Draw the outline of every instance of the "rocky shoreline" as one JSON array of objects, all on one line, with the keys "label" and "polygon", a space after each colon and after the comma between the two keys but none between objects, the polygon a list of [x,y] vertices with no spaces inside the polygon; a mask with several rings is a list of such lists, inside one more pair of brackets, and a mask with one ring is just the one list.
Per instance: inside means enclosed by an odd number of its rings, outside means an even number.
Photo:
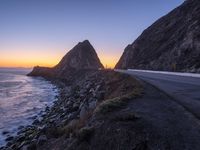
[{"label": "rocky shoreline", "polygon": [[[112,111],[120,109],[125,105],[125,101],[136,96],[141,94],[141,88],[138,82],[132,78],[127,77],[127,75],[123,75],[109,70],[105,71],[87,71],[79,73],[74,74],[75,80],[68,82],[53,79],[54,84],[57,84],[59,88],[59,95],[51,108],[47,107],[44,114],[39,118],[35,119],[32,125],[23,128],[19,131],[17,136],[9,139],[7,145],[0,149],[5,150],[11,150],[23,149],[21,150],[45,149],[53,143],[59,147],[63,147],[57,149],[63,149],[64,147],[67,149],[73,149],[74,143],[81,139],[83,140],[93,132],[95,127],[101,125],[101,121],[97,121],[99,117]],[[68,148],[63,145],[67,144]],[[125,99],[122,102],[121,99]],[[107,117],[103,117],[104,119]]]}]

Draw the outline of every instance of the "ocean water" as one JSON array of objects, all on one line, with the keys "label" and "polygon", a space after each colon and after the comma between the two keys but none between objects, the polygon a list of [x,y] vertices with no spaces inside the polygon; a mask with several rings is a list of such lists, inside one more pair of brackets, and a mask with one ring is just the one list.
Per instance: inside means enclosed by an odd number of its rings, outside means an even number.
[{"label": "ocean water", "polygon": [[10,136],[14,136],[17,132],[19,127],[28,125],[32,123],[34,116],[38,115],[42,111],[44,110],[46,106],[51,106],[58,92],[57,88],[48,81],[42,78],[38,77],[29,77],[25,75],[32,70],[28,69],[10,69],[0,68],[0,147],[5,144],[5,139]]}]

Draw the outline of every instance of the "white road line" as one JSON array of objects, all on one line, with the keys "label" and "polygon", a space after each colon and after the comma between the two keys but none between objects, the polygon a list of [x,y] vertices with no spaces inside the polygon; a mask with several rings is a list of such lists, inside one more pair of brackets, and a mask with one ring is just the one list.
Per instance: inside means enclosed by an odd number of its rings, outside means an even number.
[{"label": "white road line", "polygon": [[179,76],[192,77],[200,78],[200,74],[196,73],[187,73],[173,72],[163,71],[159,71],[145,70],[131,69],[126,69],[129,71],[143,72],[150,73],[162,74],[173,75]]}]

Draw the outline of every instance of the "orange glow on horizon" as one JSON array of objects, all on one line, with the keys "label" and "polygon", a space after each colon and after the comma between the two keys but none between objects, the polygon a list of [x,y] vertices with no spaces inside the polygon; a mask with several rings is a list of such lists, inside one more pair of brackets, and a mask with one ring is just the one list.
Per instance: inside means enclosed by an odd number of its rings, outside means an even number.
[{"label": "orange glow on horizon", "polygon": [[4,62],[0,61],[0,67],[20,67],[27,68],[31,68],[35,66],[41,66],[48,67],[52,67],[57,63],[47,62],[39,62],[35,61],[37,62],[31,61],[33,62],[29,61],[31,62]]},{"label": "orange glow on horizon", "polygon": [[[61,60],[64,55],[65,54],[56,54],[53,52],[47,53],[41,50],[40,52],[28,51],[30,52],[24,51],[16,51],[11,54],[7,52],[1,53],[0,58],[0,67],[24,67],[28,68],[36,66],[52,67],[59,63],[60,59]],[[101,54],[101,52],[100,51],[99,57],[101,62],[104,66],[106,68],[114,68],[114,67],[117,62],[119,58],[119,56],[118,55],[114,55],[109,53],[105,54]]]},{"label": "orange glow on horizon", "polygon": [[[14,58],[6,59],[0,59],[0,67],[24,67],[28,68],[36,66],[40,66],[51,67],[55,66],[61,59],[61,57],[59,58],[49,59],[51,58],[47,59],[43,58],[44,57],[38,58],[36,58],[32,57],[34,58],[19,59],[21,58],[17,59],[19,58],[12,59]],[[107,56],[100,56],[101,63],[105,66],[103,67],[110,68],[114,68],[114,67],[116,63],[118,58],[114,58]]]},{"label": "orange glow on horizon", "polygon": [[103,64],[105,68],[109,68],[113,69],[115,66],[118,60],[118,58],[116,57],[106,56],[102,55],[104,56],[100,56],[101,63]]},{"label": "orange glow on horizon", "polygon": [[[30,59],[30,60],[27,61],[27,60],[0,60],[0,67],[23,67],[28,68],[36,66],[52,67],[59,63],[57,62],[61,59],[54,59],[56,60],[51,59],[51,61],[43,60],[34,60]],[[112,59],[108,57],[103,56],[105,57],[100,58],[101,62],[104,66],[104,67],[109,68],[114,68],[116,62],[115,59]]]},{"label": "orange glow on horizon", "polygon": [[58,54],[57,56],[53,54],[49,53],[50,54],[45,54],[45,53],[41,51],[42,52],[37,52],[27,53],[23,51],[24,52],[20,51],[22,52],[16,52],[11,54],[5,53],[1,54],[0,59],[0,67],[24,67],[28,68],[36,66],[41,66],[52,67],[59,62],[60,58],[60,57]]}]

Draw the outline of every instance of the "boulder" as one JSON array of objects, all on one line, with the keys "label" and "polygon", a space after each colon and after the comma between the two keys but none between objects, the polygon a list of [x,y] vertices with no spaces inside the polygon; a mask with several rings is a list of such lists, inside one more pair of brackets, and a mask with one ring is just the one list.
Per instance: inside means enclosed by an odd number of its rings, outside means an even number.
[{"label": "boulder", "polygon": [[80,114],[80,118],[82,119],[87,115],[88,111],[88,107],[85,105],[81,107]]},{"label": "boulder", "polygon": [[89,103],[89,108],[90,110],[94,110],[96,107],[97,101],[95,100],[90,102]]},{"label": "boulder", "polygon": [[47,139],[46,135],[40,135],[37,141],[37,145],[40,146],[44,144],[47,140]]}]

